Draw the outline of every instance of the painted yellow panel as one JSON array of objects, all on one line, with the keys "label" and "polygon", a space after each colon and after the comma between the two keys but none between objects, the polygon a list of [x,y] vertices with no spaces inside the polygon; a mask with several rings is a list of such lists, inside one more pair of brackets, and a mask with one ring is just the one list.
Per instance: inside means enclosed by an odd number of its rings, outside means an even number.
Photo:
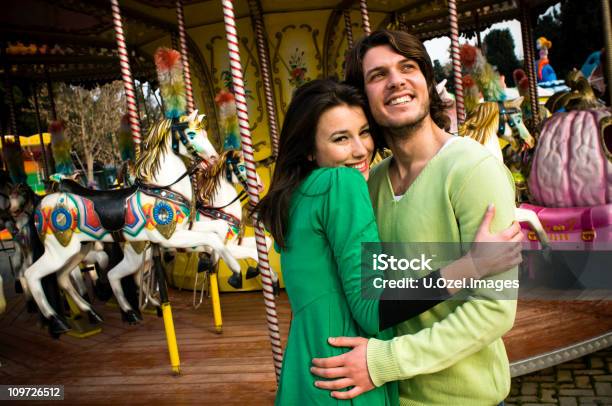
[{"label": "painted yellow panel", "polygon": [[[19,136],[20,143],[22,147],[31,147],[40,145],[40,139],[39,134],[35,134],[31,136]],[[51,141],[51,137],[49,133],[43,133],[43,141],[45,145],[49,145]],[[6,135],[4,140],[10,141],[14,139],[14,136],[10,135]],[[0,143],[0,149],[3,147]]]}]

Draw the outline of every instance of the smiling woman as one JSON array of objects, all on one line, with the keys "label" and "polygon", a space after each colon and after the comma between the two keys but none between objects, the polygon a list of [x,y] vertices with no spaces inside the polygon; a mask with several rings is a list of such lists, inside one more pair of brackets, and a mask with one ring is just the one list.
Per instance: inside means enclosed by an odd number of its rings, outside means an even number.
[{"label": "smiling woman", "polygon": [[373,157],[374,149],[374,143],[370,133],[369,124],[362,108],[358,106],[339,105],[328,110],[323,113],[317,125],[315,140],[315,152],[309,158],[315,161],[319,167],[332,167],[345,166],[354,168],[360,171],[367,180],[369,173],[369,167]]}]

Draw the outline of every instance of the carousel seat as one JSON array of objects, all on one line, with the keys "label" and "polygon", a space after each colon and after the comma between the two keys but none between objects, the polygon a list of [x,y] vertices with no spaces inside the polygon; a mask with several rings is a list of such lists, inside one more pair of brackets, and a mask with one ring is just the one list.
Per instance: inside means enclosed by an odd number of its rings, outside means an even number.
[{"label": "carousel seat", "polygon": [[113,231],[118,231],[122,229],[125,221],[126,205],[126,200],[136,192],[138,188],[136,185],[124,189],[108,190],[95,190],[87,188],[71,180],[63,180],[60,184],[59,191],[78,195],[93,202],[93,208],[98,216],[101,224],[106,230]]}]

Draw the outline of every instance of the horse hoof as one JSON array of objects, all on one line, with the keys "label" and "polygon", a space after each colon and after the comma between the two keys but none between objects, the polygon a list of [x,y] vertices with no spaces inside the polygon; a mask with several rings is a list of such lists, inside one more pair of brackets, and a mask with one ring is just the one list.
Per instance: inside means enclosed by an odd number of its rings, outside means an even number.
[{"label": "horse hoof", "polygon": [[104,320],[102,316],[96,311],[92,308],[91,308],[88,313],[88,315],[90,323],[94,324],[98,324],[103,322]]},{"label": "horse hoof", "polygon": [[229,277],[227,281],[229,285],[236,289],[241,289],[242,287],[242,277],[241,273],[234,273]]},{"label": "horse hoof", "polygon": [[18,294],[23,294],[24,292],[21,282],[19,280],[15,280],[15,292]]},{"label": "horse hoof", "polygon": [[66,321],[62,320],[59,316],[52,316],[49,320],[49,332],[53,338],[54,337],[63,334],[71,330],[71,328]]},{"label": "horse hoof", "polygon": [[199,273],[212,270],[213,266],[213,263],[211,258],[209,254],[203,253],[200,257],[199,259],[197,271]]},{"label": "horse hoof", "polygon": [[133,325],[139,324],[139,323],[142,319],[134,310],[130,310],[126,312],[122,312],[122,316],[123,320],[127,322],[128,324]]},{"label": "horse hoof", "polygon": [[249,267],[246,273],[246,279],[251,279],[257,277],[259,274],[260,276],[260,271],[258,267],[254,267],[250,266]]}]

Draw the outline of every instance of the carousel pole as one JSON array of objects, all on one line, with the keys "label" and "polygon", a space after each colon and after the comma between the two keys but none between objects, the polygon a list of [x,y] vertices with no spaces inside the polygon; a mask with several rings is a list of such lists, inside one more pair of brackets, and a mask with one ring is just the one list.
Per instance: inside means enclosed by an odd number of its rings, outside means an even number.
[{"label": "carousel pole", "polygon": [[47,152],[46,148],[44,144],[44,140],[42,132],[42,125],[39,108],[38,95],[38,91],[37,86],[33,85],[32,88],[34,99],[36,118],[38,132],[43,156],[44,166],[44,173],[45,179],[49,179],[50,174],[48,162]]},{"label": "carousel pole", "polygon": [[530,60],[533,67],[531,71],[531,76],[533,80],[530,82],[531,86],[531,91],[534,96],[531,102],[534,113],[533,122],[536,128],[539,124],[539,97],[537,89],[537,79],[535,67],[536,54],[535,49],[535,41],[534,37],[530,9],[527,10],[528,14],[528,30],[527,32],[529,40],[528,44],[529,46],[531,58]]},{"label": "carousel pole", "polygon": [[367,0],[360,0],[360,12],[361,10],[363,29],[366,36],[369,36],[371,32],[367,3]]},{"label": "carousel pole", "polygon": [[17,133],[14,95],[11,80],[10,82],[8,67],[5,67],[5,103],[7,104],[9,111],[9,118],[8,129],[15,138],[16,143],[20,146],[20,141],[19,137]]},{"label": "carousel pole", "polygon": [[[0,154],[0,169],[7,170],[8,170],[7,164],[5,161],[5,155],[4,157],[5,151],[5,134],[2,122],[0,119],[0,144],[2,148],[2,154]],[[11,267],[12,269],[12,264]]]},{"label": "carousel pole", "polygon": [[477,8],[474,12],[476,31],[476,36],[478,48],[480,48],[484,55],[486,53],[484,49],[483,49],[481,37],[481,31],[479,15],[479,11]]},{"label": "carousel pole", "polygon": [[[244,86],[237,33],[232,0],[221,0],[222,3],[232,78],[235,92],[237,111],[245,163],[246,163],[248,180],[247,187],[251,205],[256,205],[259,201],[256,172],[251,135],[249,129],[248,114]],[[263,227],[256,214],[254,214],[253,222],[255,227],[255,232],[259,262],[262,277],[263,291],[269,335],[271,343],[274,363],[277,380],[279,379],[282,362],[282,351],[275,300],[264,231]]]},{"label": "carousel pole", "polygon": [[455,0],[448,0],[450,22],[451,40],[451,53],[453,69],[455,92],[457,116],[458,125],[464,124],[465,119],[465,113],[463,89],[461,66],[459,50],[459,39],[458,20],[456,2]]},{"label": "carousel pole", "polygon": [[603,21],[603,25],[605,40],[606,63],[607,69],[606,76],[607,74],[607,85],[609,100],[609,105],[612,105],[612,24],[611,15],[610,0],[601,0],[601,5]]},{"label": "carousel pole", "polygon": [[278,154],[278,146],[279,142],[278,127],[275,107],[274,102],[274,98],[272,82],[270,72],[270,65],[269,50],[267,46],[265,31],[261,7],[259,0],[249,0],[248,2],[255,30],[257,47],[264,90],[267,115],[271,141],[272,141],[272,154],[275,158]]},{"label": "carousel pole", "polygon": [[521,1],[521,25],[524,55],[524,68],[527,74],[529,95],[532,114],[532,119],[533,127],[537,128],[539,124],[539,110],[537,90],[537,81],[534,63],[535,59],[533,41],[533,35],[531,27],[530,12],[526,1]]},{"label": "carousel pole", "polygon": [[183,69],[185,86],[187,104],[186,106],[188,114],[195,110],[195,104],[193,94],[189,63],[188,51],[186,38],[183,8],[183,0],[177,0],[176,3],[178,26],[181,60],[183,65]]},{"label": "carousel pole", "polygon": [[121,16],[118,0],[110,0],[113,18],[114,28],[116,36],[117,45],[124,88],[126,94],[128,115],[133,138],[134,138],[136,156],[138,158],[141,140],[141,130],[137,108],[136,98],[130,66],[126,43],[123,30],[123,26]]},{"label": "carousel pole", "polygon": [[343,13],[345,25],[345,30],[347,38],[348,47],[349,49],[353,47],[353,39],[351,21],[350,13],[350,9],[346,9],[342,11],[344,12]]},{"label": "carousel pole", "polygon": [[[10,78],[10,74],[11,68],[9,64],[5,62],[4,67],[5,93],[5,104],[8,106],[9,120],[6,130],[11,132],[12,135],[16,137],[16,141],[20,146],[20,141],[17,134],[14,97],[12,84]],[[0,44],[0,56],[5,59],[7,51],[7,44],[3,40]]]},{"label": "carousel pole", "polygon": [[154,265],[154,269],[159,288],[162,314],[166,336],[167,343],[172,370],[176,375],[180,375],[180,361],[176,336],[172,315],[170,303],[167,290],[165,275],[161,261],[160,247],[155,243],[152,248],[152,254]]},{"label": "carousel pole", "polygon": [[52,118],[53,122],[57,120],[57,112],[54,97],[54,95],[52,83],[47,66],[45,66],[45,73],[48,95],[49,99]]},{"label": "carousel pole", "polygon": [[[111,0],[111,4],[114,26],[118,48],[121,69],[124,86],[126,94],[128,114],[132,135],[134,139],[136,156],[138,159],[141,139],[141,132],[135,92],[130,67],[129,60],[118,1],[119,0]],[[162,315],[164,323],[167,343],[172,371],[176,374],[180,374],[180,362],[177,341],[172,316],[171,308],[166,289],[163,272],[159,272],[160,263],[159,258],[159,247],[154,246],[154,260],[158,274],[158,279],[159,287],[162,297],[161,303]]]}]

